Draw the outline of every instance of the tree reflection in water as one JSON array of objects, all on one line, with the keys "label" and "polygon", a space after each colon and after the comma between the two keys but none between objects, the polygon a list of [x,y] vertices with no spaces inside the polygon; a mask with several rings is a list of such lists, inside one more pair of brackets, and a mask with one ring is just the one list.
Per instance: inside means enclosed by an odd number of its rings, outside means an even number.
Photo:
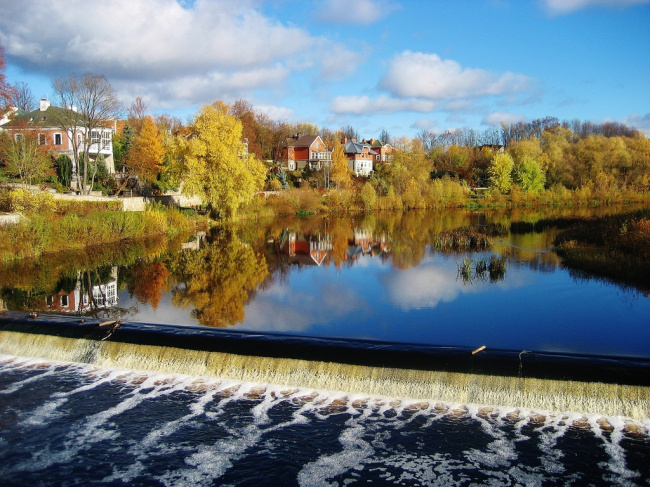
[{"label": "tree reflection in water", "polygon": [[214,327],[223,327],[237,323],[244,319],[244,306],[255,291],[268,275],[268,269],[264,256],[255,253],[252,247],[238,239],[231,229],[214,229],[212,233],[204,239],[198,250],[183,250],[170,259],[170,268],[178,282],[172,289],[172,304],[185,308],[189,305],[193,307],[192,316],[198,319],[201,324]]}]

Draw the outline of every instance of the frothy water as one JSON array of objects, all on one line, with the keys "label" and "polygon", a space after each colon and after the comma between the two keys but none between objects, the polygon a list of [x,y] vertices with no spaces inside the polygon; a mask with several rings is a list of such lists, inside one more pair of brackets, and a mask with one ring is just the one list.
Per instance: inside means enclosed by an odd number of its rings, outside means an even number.
[{"label": "frothy water", "polygon": [[374,485],[511,485],[588,484],[647,485],[650,422],[623,417],[402,398],[273,385],[211,377],[138,371],[129,369],[1,355],[0,360],[0,475],[4,485],[68,485],[84,483],[146,485],[295,485],[310,486],[363,485],[372,481]]}]

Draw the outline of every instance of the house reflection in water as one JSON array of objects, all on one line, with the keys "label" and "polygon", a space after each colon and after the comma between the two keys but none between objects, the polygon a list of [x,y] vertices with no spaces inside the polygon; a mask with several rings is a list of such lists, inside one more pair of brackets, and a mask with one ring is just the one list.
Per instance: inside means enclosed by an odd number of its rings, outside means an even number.
[{"label": "house reflection in water", "polygon": [[390,249],[389,243],[385,235],[374,237],[371,231],[357,228],[354,231],[354,235],[353,240],[349,241],[349,245],[346,254],[346,259],[352,261],[366,255],[373,257],[377,255],[387,253]]},{"label": "house reflection in water", "polygon": [[[47,297],[46,302],[47,308],[53,311],[64,312],[82,312],[100,309],[105,309],[115,307],[118,302],[118,266],[112,266],[108,277],[101,280],[90,287],[87,282],[93,282],[89,272],[79,272],[75,281],[73,288],[61,289],[55,294]],[[94,273],[96,278],[98,273]]]},{"label": "house reflection in water", "polygon": [[[278,241],[278,246],[281,253],[289,256],[288,263],[293,265],[304,266],[302,265],[320,266],[326,259],[333,248],[333,244],[329,234],[307,235],[285,230]],[[390,245],[386,236],[376,237],[368,230],[355,229],[352,239],[348,240],[348,246],[345,253],[345,260],[351,263],[362,256],[367,255],[372,257],[380,254],[385,255],[390,249]]]},{"label": "house reflection in water", "polygon": [[288,264],[301,266],[306,265],[313,265],[320,266],[323,262],[332,248],[332,243],[329,235],[322,236],[321,234],[313,235],[306,235],[284,230],[279,241],[280,252],[289,256]]}]

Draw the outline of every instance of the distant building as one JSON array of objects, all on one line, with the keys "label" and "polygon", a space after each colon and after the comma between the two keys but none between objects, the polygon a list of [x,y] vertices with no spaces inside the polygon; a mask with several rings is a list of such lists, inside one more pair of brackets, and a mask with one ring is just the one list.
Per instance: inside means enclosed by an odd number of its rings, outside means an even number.
[{"label": "distant building", "polygon": [[[85,134],[83,130],[78,130],[74,133],[64,131],[55,121],[61,117],[66,116],[66,112],[76,112],[76,110],[51,106],[50,102],[46,99],[41,99],[37,110],[26,113],[17,112],[10,121],[3,124],[2,128],[15,137],[23,136],[27,133],[33,134],[39,145],[44,145],[52,152],[55,157],[64,154],[68,156],[73,160],[73,140],[82,147],[83,137],[90,136],[91,142],[89,149],[89,155],[94,161],[99,155],[103,155],[107,171],[111,174],[115,172],[114,168],[112,139],[114,131],[109,125],[113,122],[107,122],[106,126],[93,129],[90,134]],[[77,168],[73,167],[73,173],[77,174]]]},{"label": "distant building", "polygon": [[290,171],[307,168],[314,170],[321,170],[327,164],[331,163],[331,156],[332,152],[326,146],[320,136],[301,136],[298,134],[287,139],[277,150],[275,156],[275,162]]},{"label": "distant building", "polygon": [[373,163],[377,154],[370,146],[370,145],[364,142],[357,142],[356,139],[350,139],[345,138],[343,141],[343,149],[348,161],[348,168],[354,172],[356,176],[369,176],[373,170]]}]

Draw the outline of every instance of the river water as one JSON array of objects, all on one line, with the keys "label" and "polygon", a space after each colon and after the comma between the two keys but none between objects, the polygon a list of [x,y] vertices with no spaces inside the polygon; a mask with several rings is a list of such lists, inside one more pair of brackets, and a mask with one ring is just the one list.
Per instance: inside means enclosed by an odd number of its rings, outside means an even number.
[{"label": "river water", "polygon": [[[545,225],[522,231],[511,222],[535,223],[548,215],[458,211],[379,217],[289,219],[245,229],[221,229],[168,246],[156,243],[18,265],[0,271],[0,287],[7,312],[0,326],[0,475],[3,485],[340,485],[648,485],[650,477],[650,344],[650,300],[644,287],[565,268],[551,246],[561,228]],[[437,234],[468,226],[508,228],[494,237],[490,249],[463,251],[435,248]],[[492,259],[501,266],[482,269]],[[121,326],[98,324],[119,319]]]}]

